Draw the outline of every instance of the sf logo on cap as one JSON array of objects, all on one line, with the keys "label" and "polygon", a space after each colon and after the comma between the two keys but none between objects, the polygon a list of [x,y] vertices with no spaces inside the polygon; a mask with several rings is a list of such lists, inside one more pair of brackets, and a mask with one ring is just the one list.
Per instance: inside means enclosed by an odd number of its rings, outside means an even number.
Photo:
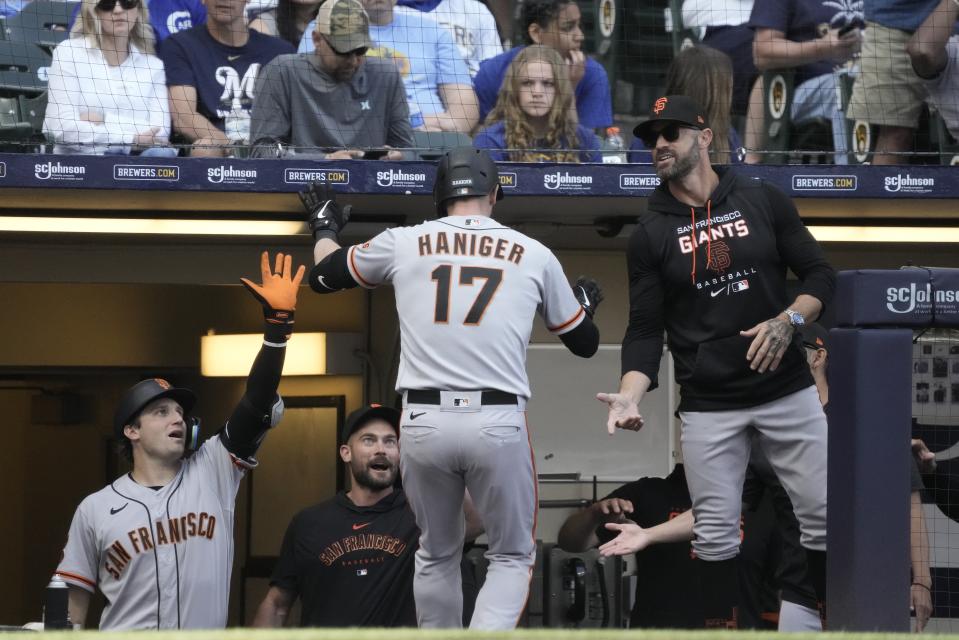
[{"label": "sf logo on cap", "polygon": [[658,98],[654,104],[653,112],[657,115],[662,111],[663,111],[668,101],[666,97]]},{"label": "sf logo on cap", "polygon": [[171,389],[171,385],[165,380],[160,378],[155,378],[154,380],[158,385],[159,386],[165,390]]}]

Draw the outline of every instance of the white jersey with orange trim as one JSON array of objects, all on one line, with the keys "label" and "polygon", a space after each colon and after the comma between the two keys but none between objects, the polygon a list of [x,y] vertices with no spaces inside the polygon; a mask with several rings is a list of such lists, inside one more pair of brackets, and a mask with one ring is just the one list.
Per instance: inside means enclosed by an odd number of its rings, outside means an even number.
[{"label": "white jersey with orange trim", "polygon": [[157,490],[137,484],[128,473],[82,501],[74,516],[58,573],[69,585],[92,591],[98,588],[108,600],[99,624],[100,630],[222,628],[226,625],[234,547],[233,535],[235,500],[244,469],[225,448],[218,435],[207,440],[192,457],[184,461],[173,481]]},{"label": "white jersey with orange trim", "polygon": [[385,282],[393,284],[401,330],[401,355],[396,387],[399,392],[411,389],[470,390],[494,389],[529,398],[530,391],[526,368],[526,353],[535,313],[541,314],[549,330],[558,336],[579,326],[585,316],[556,257],[542,244],[485,216],[451,216],[414,226],[389,229],[365,243],[348,249],[348,267],[356,283],[369,289]]}]

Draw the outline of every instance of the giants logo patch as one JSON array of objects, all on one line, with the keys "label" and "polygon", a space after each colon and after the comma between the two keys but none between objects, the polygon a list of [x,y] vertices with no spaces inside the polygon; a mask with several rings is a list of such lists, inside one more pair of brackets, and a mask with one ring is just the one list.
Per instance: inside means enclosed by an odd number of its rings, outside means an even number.
[{"label": "giants logo patch", "polygon": [[728,269],[732,262],[731,255],[731,251],[729,245],[723,241],[719,241],[711,243],[710,257],[706,268],[719,273],[723,273]]}]

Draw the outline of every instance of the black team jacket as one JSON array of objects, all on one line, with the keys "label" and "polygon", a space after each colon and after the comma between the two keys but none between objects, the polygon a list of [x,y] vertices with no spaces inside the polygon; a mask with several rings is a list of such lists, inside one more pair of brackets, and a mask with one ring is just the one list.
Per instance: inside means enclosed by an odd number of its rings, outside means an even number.
[{"label": "black team jacket", "polygon": [[653,381],[650,389],[656,388],[665,329],[681,394],[680,411],[717,411],[756,406],[780,398],[813,384],[798,332],[777,369],[760,374],[751,370],[745,356],[752,338],[741,337],[738,333],[779,314],[795,299],[786,292],[786,270],[791,269],[801,282],[798,292],[816,297],[826,306],[831,300],[836,275],[826,260],[821,247],[804,226],[790,197],[765,180],[743,177],[728,169],[714,166],[721,180],[704,208],[688,206],[672,196],[665,181],[654,191],[629,243],[627,258],[630,288],[630,315],[622,351],[622,372],[641,371]]}]

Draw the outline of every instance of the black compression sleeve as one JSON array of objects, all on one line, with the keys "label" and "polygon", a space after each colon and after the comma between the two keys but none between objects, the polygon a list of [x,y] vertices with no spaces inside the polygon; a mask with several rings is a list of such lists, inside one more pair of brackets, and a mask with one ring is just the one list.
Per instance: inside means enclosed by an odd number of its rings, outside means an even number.
[{"label": "black compression sleeve", "polygon": [[573,329],[559,336],[566,347],[575,355],[581,357],[588,358],[595,354],[598,348],[599,342],[599,330],[588,315],[584,315],[583,320]]},{"label": "black compression sleeve", "polygon": [[265,433],[271,426],[271,415],[272,409],[278,398],[277,391],[282,372],[286,352],[285,342],[280,347],[266,339],[265,335],[265,340],[254,362],[248,377],[245,394],[234,410],[220,436],[227,450],[240,459],[252,461]]},{"label": "black compression sleeve", "polygon": [[354,288],[358,285],[351,274],[347,265],[347,258],[348,250],[340,247],[312,268],[309,278],[309,284],[316,293],[325,294],[347,289]]}]

